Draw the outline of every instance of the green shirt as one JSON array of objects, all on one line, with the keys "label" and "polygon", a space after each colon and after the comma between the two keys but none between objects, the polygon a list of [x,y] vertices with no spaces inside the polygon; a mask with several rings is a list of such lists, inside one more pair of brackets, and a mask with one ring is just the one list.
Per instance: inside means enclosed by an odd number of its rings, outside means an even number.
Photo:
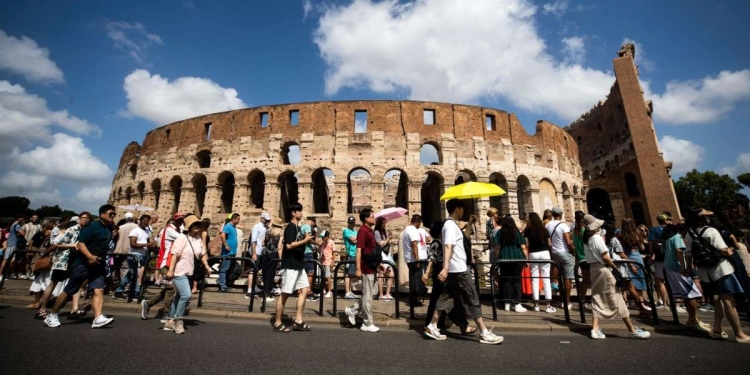
[{"label": "green shirt", "polygon": [[502,229],[495,232],[495,243],[501,244],[500,253],[499,259],[526,259],[521,249],[521,245],[525,245],[525,239],[520,232],[516,231],[516,240],[511,243],[503,243],[502,238]]},{"label": "green shirt", "polygon": [[585,231],[585,227],[579,228],[574,228],[573,237],[574,246],[575,246],[576,257],[578,261],[585,261],[584,243],[583,238],[583,234]]}]

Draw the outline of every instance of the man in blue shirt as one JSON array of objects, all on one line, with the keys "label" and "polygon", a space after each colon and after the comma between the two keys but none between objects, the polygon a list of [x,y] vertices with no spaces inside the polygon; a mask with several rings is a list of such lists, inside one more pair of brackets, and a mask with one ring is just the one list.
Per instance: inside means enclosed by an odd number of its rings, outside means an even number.
[{"label": "man in blue shirt", "polygon": [[[6,242],[6,247],[3,258],[2,263],[0,266],[0,280],[1,282],[8,261],[12,258],[14,253],[17,249],[18,242],[18,238],[25,236],[25,232],[22,228],[24,216],[22,215],[17,215],[15,221],[11,225],[9,229],[9,233],[8,238]],[[14,260],[13,264],[17,263],[17,260]],[[11,272],[13,269],[13,265],[11,267]]]},{"label": "man in blue shirt", "polygon": [[[222,257],[235,257],[237,253],[238,245],[237,229],[235,228],[240,221],[240,215],[236,213],[232,213],[229,217],[230,221],[225,224],[221,230],[222,252]],[[230,289],[226,286],[228,273],[234,260],[224,259],[221,263],[219,278],[219,290],[222,292],[229,292]]]},{"label": "man in blue shirt", "polygon": [[[356,222],[355,217],[350,216],[347,221],[347,227],[343,229],[343,237],[347,259],[350,260],[354,260],[356,256],[356,244],[358,231],[354,229]],[[347,269],[345,281],[345,292],[346,290],[345,299],[356,299],[356,296],[352,293],[351,280],[356,274],[356,264],[349,264],[346,269]]]}]

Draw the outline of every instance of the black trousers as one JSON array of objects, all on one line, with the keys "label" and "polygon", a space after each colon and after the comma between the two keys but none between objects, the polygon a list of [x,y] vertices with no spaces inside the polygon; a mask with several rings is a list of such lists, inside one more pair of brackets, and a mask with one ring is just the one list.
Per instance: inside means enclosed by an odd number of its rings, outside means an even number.
[{"label": "black trousers", "polygon": [[265,295],[269,295],[274,286],[274,280],[279,263],[277,262],[278,258],[278,253],[276,252],[266,254],[260,256],[260,267],[262,271],[263,281],[264,285],[263,289]]},{"label": "black trousers", "polygon": [[502,298],[506,303],[510,303],[511,300],[519,300],[522,298],[521,279],[522,270],[524,265],[520,263],[500,263],[500,281],[502,292]]},{"label": "black trousers", "polygon": [[[431,292],[425,323],[425,327],[430,324],[435,311],[437,302],[443,291],[444,284],[438,280],[438,276],[440,272],[440,267],[434,267],[431,277],[433,283],[432,294]],[[460,301],[454,301],[454,307],[447,314],[453,323],[461,327],[466,327],[469,325],[463,305]],[[440,317],[437,326],[442,330],[445,326],[445,314]]]}]

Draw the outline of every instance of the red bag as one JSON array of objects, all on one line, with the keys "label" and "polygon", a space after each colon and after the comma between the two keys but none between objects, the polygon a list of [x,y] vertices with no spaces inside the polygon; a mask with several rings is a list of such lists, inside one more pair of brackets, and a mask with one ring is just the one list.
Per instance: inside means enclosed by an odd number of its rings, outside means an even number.
[{"label": "red bag", "polygon": [[[529,265],[525,265],[523,269],[521,274],[522,280],[522,294],[527,295],[531,295],[533,294],[531,273]],[[543,278],[539,277],[538,281],[539,285],[539,290],[543,292]]]}]

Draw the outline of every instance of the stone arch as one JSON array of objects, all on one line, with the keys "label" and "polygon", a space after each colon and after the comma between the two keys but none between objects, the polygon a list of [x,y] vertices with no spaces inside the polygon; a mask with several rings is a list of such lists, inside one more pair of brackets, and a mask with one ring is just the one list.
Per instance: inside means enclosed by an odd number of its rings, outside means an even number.
[{"label": "stone arch", "polygon": [[161,190],[161,180],[157,178],[152,181],[151,186],[155,201],[155,209],[158,209],[159,205]]},{"label": "stone arch", "polygon": [[221,189],[221,206],[222,212],[227,213],[233,213],[233,203],[235,187],[235,178],[233,173],[228,171],[224,171],[218,176],[217,182]]},{"label": "stone arch", "polygon": [[587,198],[587,204],[588,212],[599,219],[602,219],[606,221],[614,221],[614,214],[609,193],[603,189],[599,188],[593,188],[588,191],[586,198]]},{"label": "stone arch", "polygon": [[607,171],[611,170],[611,165],[610,161],[606,161],[605,164],[604,170]]},{"label": "stone arch", "polygon": [[629,197],[635,197],[640,196],[640,191],[638,181],[634,173],[629,172],[624,175],[624,178],[627,192]]},{"label": "stone arch", "polygon": [[127,187],[125,191],[126,204],[129,205],[132,203],[132,197],[133,191],[132,187]]},{"label": "stone arch", "polygon": [[178,176],[174,176],[170,182],[170,187],[172,191],[173,195],[173,204],[171,212],[172,213],[178,212],[179,210],[181,194],[182,184],[182,179]]},{"label": "stone arch", "polygon": [[331,214],[330,204],[331,206],[331,192],[334,188],[335,175],[331,169],[323,167],[315,170],[312,174],[312,207],[314,213],[324,213]]},{"label": "stone arch", "polygon": [[287,165],[299,165],[301,160],[301,152],[299,144],[296,142],[287,142],[283,145],[281,153],[282,164]]},{"label": "stone arch", "polygon": [[384,184],[384,199],[383,206],[384,208],[395,207],[400,207],[408,210],[408,203],[409,199],[408,192],[408,186],[409,180],[406,172],[397,168],[393,168],[386,171],[383,178]]},{"label": "stone arch", "polygon": [[619,155],[615,155],[614,160],[614,166],[618,169],[621,164],[621,159]]},{"label": "stone arch", "polygon": [[137,164],[132,164],[129,168],[130,178],[134,180],[136,179],[137,172],[138,166],[137,168]]},{"label": "stone arch", "polygon": [[633,219],[636,223],[637,224],[642,224],[647,225],[646,221],[646,217],[643,205],[641,202],[635,201],[631,203],[631,211]]},{"label": "stone arch", "polygon": [[590,180],[591,178],[590,172],[586,170],[584,170],[582,175],[584,180]]},{"label": "stone arch", "polygon": [[498,172],[495,172],[489,175],[489,183],[493,183],[503,189],[507,193],[500,196],[490,197],[490,206],[496,208],[501,215],[504,215],[510,213],[508,190],[508,183],[506,177],[502,174]]},{"label": "stone arch", "polygon": [[443,158],[442,151],[439,145],[436,142],[430,141],[421,145],[420,152],[420,165],[443,165]]},{"label": "stone arch", "polygon": [[[454,182],[454,186],[462,184],[468,182],[477,182],[477,176],[473,171],[466,169],[459,171],[456,175]],[[476,199],[461,199],[464,209],[464,213],[460,220],[465,221],[469,221],[470,217],[476,214],[477,211],[476,206]]]},{"label": "stone arch", "polygon": [[212,155],[210,150],[201,150],[203,151],[199,151],[196,155],[196,160],[197,158],[199,168],[210,168],[211,164],[211,157]]},{"label": "stone arch", "polygon": [[299,201],[298,194],[298,180],[295,171],[286,171],[279,174],[278,181],[281,195],[281,199],[279,201],[279,216],[284,218],[287,223],[290,218],[290,214],[286,208],[291,204]]},{"label": "stone arch", "polygon": [[140,204],[143,204],[144,200],[145,190],[145,182],[141,181],[137,186],[137,191],[138,197]]},{"label": "stone arch", "polygon": [[196,210],[195,215],[199,217],[202,217],[204,210],[205,204],[205,200],[207,189],[207,179],[205,175],[201,174],[196,174],[191,181],[192,186],[194,190],[196,202],[195,209]]},{"label": "stone arch", "polygon": [[519,214],[519,219],[525,220],[529,213],[533,212],[533,207],[531,187],[530,180],[524,175],[519,175],[517,179],[517,198]]},{"label": "stone arch", "polygon": [[562,208],[562,204],[558,200],[557,193],[557,189],[555,185],[551,180],[547,178],[543,178],[539,183],[539,191],[538,195],[539,203],[539,210],[541,211],[552,208],[557,206]]},{"label": "stone arch", "polygon": [[371,186],[372,176],[368,170],[361,167],[351,169],[347,176],[347,213],[356,213],[365,208],[372,208],[372,195]]},{"label": "stone arch", "polygon": [[266,178],[264,172],[260,170],[256,169],[249,173],[247,179],[249,187],[249,191],[250,195],[249,198],[251,206],[253,206],[257,209],[263,209],[265,197],[265,188]]},{"label": "stone arch", "polygon": [[601,168],[602,167],[596,166],[594,170],[594,178],[598,178],[601,174],[602,171]]},{"label": "stone arch", "polygon": [[424,225],[429,228],[433,222],[440,221],[445,217],[443,206],[440,200],[440,196],[444,193],[444,178],[438,171],[427,171],[423,177],[423,181],[421,189],[421,214]]},{"label": "stone arch", "polygon": [[119,187],[117,191],[117,199],[119,200],[123,198],[123,194],[122,187]]},{"label": "stone arch", "polygon": [[571,191],[566,181],[561,182],[561,190],[562,194],[563,202],[561,202],[565,215],[565,217],[568,221],[572,221],[574,217],[575,205],[575,201]]}]

